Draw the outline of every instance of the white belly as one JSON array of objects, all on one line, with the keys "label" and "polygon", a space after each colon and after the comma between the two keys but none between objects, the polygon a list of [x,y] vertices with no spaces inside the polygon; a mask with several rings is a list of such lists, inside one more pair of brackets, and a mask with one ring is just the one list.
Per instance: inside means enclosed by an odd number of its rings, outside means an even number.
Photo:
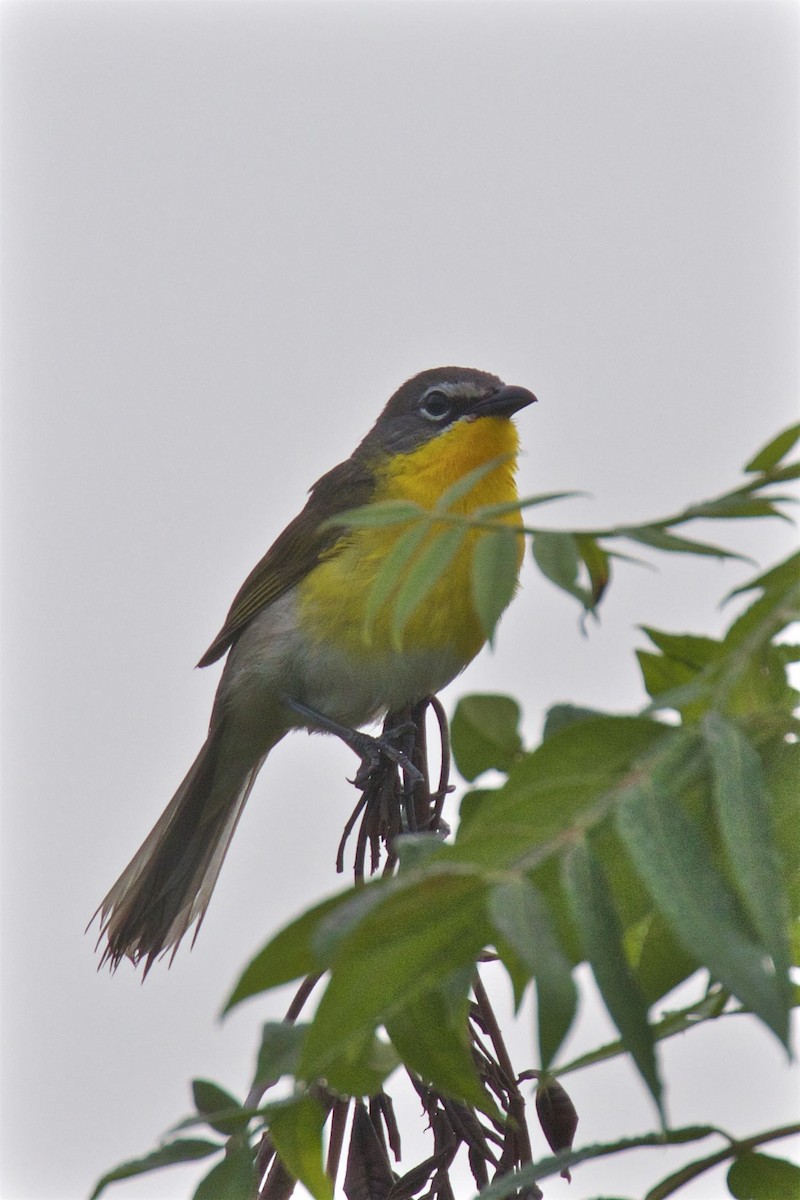
[{"label": "white belly", "polygon": [[255,616],[231,650],[220,685],[218,703],[255,730],[264,724],[273,732],[282,724],[283,731],[304,725],[301,717],[284,708],[284,699],[292,699],[340,723],[356,727],[373,722],[389,711],[423,699],[448,684],[465,665],[452,650],[396,651],[363,659],[326,644],[307,640],[298,629],[295,596],[293,589]]}]

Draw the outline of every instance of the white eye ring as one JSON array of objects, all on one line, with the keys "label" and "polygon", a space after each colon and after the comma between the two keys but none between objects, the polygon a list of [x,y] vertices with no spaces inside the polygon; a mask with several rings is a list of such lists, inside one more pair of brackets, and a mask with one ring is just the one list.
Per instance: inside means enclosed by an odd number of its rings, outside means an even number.
[{"label": "white eye ring", "polygon": [[452,403],[445,393],[437,388],[431,388],[422,397],[419,410],[422,415],[429,420],[439,423],[449,418],[452,414],[453,408]]}]

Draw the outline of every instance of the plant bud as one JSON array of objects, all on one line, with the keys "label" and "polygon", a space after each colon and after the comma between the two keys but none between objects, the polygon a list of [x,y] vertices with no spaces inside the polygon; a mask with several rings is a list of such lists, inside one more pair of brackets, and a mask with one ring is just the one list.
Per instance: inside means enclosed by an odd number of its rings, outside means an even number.
[{"label": "plant bud", "polygon": [[[578,1115],[568,1094],[561,1084],[554,1078],[541,1083],[537,1089],[535,1099],[536,1109],[540,1124],[549,1145],[554,1154],[571,1149],[578,1122]],[[565,1167],[560,1174],[570,1182],[571,1177],[569,1170]]]}]

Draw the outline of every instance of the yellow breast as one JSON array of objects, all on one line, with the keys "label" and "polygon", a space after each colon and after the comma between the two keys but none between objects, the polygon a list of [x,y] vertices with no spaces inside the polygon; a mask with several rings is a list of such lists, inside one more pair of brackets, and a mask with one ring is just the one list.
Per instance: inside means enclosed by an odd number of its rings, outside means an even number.
[{"label": "yellow breast", "polygon": [[[471,600],[471,568],[475,546],[485,532],[471,529],[446,571],[405,625],[399,650],[392,629],[392,595],[373,619],[367,635],[365,616],[368,594],[388,553],[408,526],[391,527],[353,530],[311,571],[298,589],[300,626],[313,641],[335,647],[360,661],[389,660],[422,651],[441,652],[458,666],[447,673],[451,679],[478,652],[486,639]],[[468,515],[483,505],[511,502],[517,498],[515,475],[518,436],[513,422],[506,418],[486,417],[462,421],[410,453],[391,456],[379,469],[375,500],[409,499],[430,510],[446,489],[474,468],[504,455],[510,458],[483,477],[450,511]],[[501,519],[512,526],[521,524],[521,515],[512,512]],[[421,554],[433,535],[429,533],[415,552]],[[523,553],[523,539],[519,538],[519,559]]]}]

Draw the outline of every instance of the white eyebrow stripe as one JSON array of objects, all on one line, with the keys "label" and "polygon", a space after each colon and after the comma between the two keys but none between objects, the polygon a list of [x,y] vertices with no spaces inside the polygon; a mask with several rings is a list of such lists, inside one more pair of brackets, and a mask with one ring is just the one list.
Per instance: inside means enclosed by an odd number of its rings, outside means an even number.
[{"label": "white eyebrow stripe", "polygon": [[439,384],[433,385],[431,390],[438,390],[451,397],[457,397],[466,400],[476,400],[480,398],[485,394],[485,390],[473,384],[460,381],[446,381]]}]

